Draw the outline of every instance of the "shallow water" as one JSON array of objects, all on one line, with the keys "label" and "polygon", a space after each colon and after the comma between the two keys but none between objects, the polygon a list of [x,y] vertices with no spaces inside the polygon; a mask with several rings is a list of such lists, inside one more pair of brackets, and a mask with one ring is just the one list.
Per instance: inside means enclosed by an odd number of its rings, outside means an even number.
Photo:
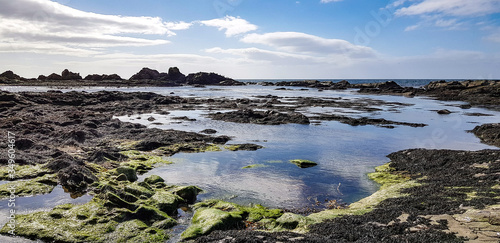
[{"label": "shallow water", "polygon": [[[289,124],[274,126],[235,123],[211,120],[205,116],[212,111],[204,110],[182,111],[171,111],[170,115],[145,114],[117,117],[123,121],[139,123],[152,127],[197,132],[208,128],[218,130],[217,135],[228,135],[234,139],[228,144],[243,143],[256,143],[266,148],[256,151],[228,151],[193,154],[180,153],[173,156],[174,164],[157,168],[142,176],[154,174],[164,177],[168,183],[184,185],[198,185],[207,192],[200,195],[200,199],[219,198],[243,204],[258,203],[272,207],[298,208],[311,206],[317,202],[334,199],[349,203],[370,195],[378,189],[378,185],[367,179],[366,174],[372,171],[374,167],[389,162],[385,156],[393,152],[411,148],[477,150],[495,147],[482,144],[473,134],[466,132],[479,124],[497,122],[500,117],[500,113],[477,108],[465,110],[458,107],[462,102],[445,102],[424,98],[409,98],[396,96],[359,95],[351,91],[330,91],[318,92],[312,89],[308,91],[276,91],[267,87],[255,86],[255,89],[247,87],[237,89],[230,96],[250,98],[254,96],[271,94],[283,97],[317,97],[350,99],[371,99],[409,104],[381,106],[382,111],[370,112],[362,112],[349,109],[312,107],[298,110],[309,116],[315,113],[341,114],[358,117],[383,118],[396,121],[428,124],[428,126],[416,128],[401,126],[391,129],[373,126],[351,126],[334,121],[323,121],[316,125]],[[288,162],[293,159],[307,159],[319,163],[316,167],[302,169]],[[219,96],[206,90],[189,90],[198,97]],[[435,111],[446,108],[454,113],[448,115],[440,115]],[[465,114],[475,112],[489,114],[493,116],[469,116]],[[197,121],[176,120],[171,118],[185,116]],[[247,169],[241,167],[260,163],[262,167]],[[156,119],[152,122],[148,121],[149,116]]]}]

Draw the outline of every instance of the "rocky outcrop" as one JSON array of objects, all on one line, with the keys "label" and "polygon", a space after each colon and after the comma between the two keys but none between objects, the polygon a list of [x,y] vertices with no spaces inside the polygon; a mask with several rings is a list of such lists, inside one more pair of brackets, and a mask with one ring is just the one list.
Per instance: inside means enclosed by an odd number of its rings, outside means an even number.
[{"label": "rocky outcrop", "polygon": [[145,67],[145,68],[142,69],[136,74],[131,77],[130,80],[168,80],[168,76],[170,76],[166,73],[160,73],[159,71]]},{"label": "rocky outcrop", "polygon": [[184,83],[186,78],[186,76],[180,72],[179,68],[175,67],[170,67],[168,71],[168,76],[170,81],[171,80],[177,83]]},{"label": "rocky outcrop", "polygon": [[210,118],[217,120],[221,120],[229,122],[244,123],[249,123],[267,125],[276,125],[292,123],[301,124],[310,124],[309,120],[304,114],[294,112],[290,113],[281,113],[277,111],[272,110],[264,111],[256,111],[249,109],[245,109],[236,111],[223,113],[219,112],[214,114],[209,115]]},{"label": "rocky outcrop", "polygon": [[186,78],[186,83],[189,85],[226,85],[230,86],[237,85],[246,85],[242,82],[240,82],[223,76],[215,73],[198,72],[200,73],[189,74]]},{"label": "rocky outcrop", "polygon": [[66,69],[62,72],[61,76],[63,81],[64,80],[82,80],[82,78],[79,73],[75,73],[71,72],[67,69]]},{"label": "rocky outcrop", "polygon": [[5,73],[0,74],[0,81],[5,80],[21,80],[22,78],[20,76],[9,70],[10,71],[3,72]]},{"label": "rocky outcrop", "polygon": [[92,75],[88,75],[83,79],[85,80],[96,81],[113,80],[124,80],[117,74],[113,74],[109,75],[103,74],[104,75],[94,74],[90,74]]},{"label": "rocky outcrop", "polygon": [[493,124],[485,124],[480,126],[476,126],[471,132],[475,134],[478,138],[480,138],[482,142],[487,144],[492,145],[499,147],[500,147],[500,123],[497,123]]}]

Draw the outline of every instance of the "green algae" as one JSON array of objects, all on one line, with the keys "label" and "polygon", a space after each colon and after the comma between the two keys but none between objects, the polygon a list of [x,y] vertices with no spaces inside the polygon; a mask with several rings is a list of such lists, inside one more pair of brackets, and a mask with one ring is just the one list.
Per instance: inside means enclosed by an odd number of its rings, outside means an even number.
[{"label": "green algae", "polygon": [[242,167],[242,169],[251,169],[258,168],[267,167],[266,165],[262,164],[253,164],[251,165],[250,165]]},{"label": "green algae", "polygon": [[260,205],[248,206],[243,206],[228,202],[217,200],[210,200],[198,203],[193,206],[196,211],[192,219],[192,223],[181,235],[182,239],[192,239],[209,233],[215,230],[222,230],[237,229],[245,226],[245,222],[264,224],[265,222],[269,223],[265,225],[275,224],[277,219],[283,215],[282,209],[268,209]]},{"label": "green algae", "polygon": [[135,150],[128,150],[120,152],[120,153],[130,158],[126,161],[119,164],[122,166],[126,166],[134,168],[140,175],[150,170],[155,166],[162,164],[165,165],[173,163],[162,156],[156,155],[150,152],[143,152]]},{"label": "green algae", "polygon": [[294,160],[290,160],[290,162],[296,165],[301,168],[306,168],[313,167],[317,165],[317,163],[309,160],[296,159]]},{"label": "green algae", "polygon": [[[42,176],[51,173],[51,170],[47,168],[46,167],[47,164],[38,164],[34,165],[15,165],[12,169],[7,166],[0,166],[0,180],[14,180],[34,178]],[[14,172],[15,173],[10,173],[10,172]]]},{"label": "green algae", "polygon": [[40,194],[46,194],[50,193],[54,189],[57,184],[57,176],[54,174],[48,174],[41,177],[29,180],[23,180],[15,181],[0,185],[0,199],[8,198],[12,195],[16,195],[18,197],[30,196]]},{"label": "green algae", "polygon": [[221,147],[215,144],[194,144],[184,143],[182,144],[176,144],[168,146],[157,148],[159,149],[155,150],[163,154],[170,155],[181,152],[188,153],[196,153],[209,152],[213,152],[222,151]]}]

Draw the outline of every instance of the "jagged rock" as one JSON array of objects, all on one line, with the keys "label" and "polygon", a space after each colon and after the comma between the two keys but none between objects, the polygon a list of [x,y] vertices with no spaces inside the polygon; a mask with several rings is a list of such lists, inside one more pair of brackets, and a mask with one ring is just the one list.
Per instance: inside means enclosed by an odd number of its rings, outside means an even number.
[{"label": "jagged rock", "polygon": [[185,82],[186,78],[186,76],[180,72],[179,68],[175,67],[170,67],[168,71],[168,75],[169,79],[170,80],[174,81],[178,83],[182,83]]},{"label": "jagged rock", "polygon": [[3,72],[5,73],[0,74],[0,78],[4,78],[8,80],[20,80],[21,78],[20,76],[9,70],[10,71]]},{"label": "jagged rock", "polygon": [[96,81],[111,80],[124,80],[117,74],[113,74],[109,75],[103,74],[104,75],[95,74],[91,74],[93,75],[88,75],[83,79],[86,80]]},{"label": "jagged rock", "polygon": [[82,78],[79,73],[75,73],[71,72],[67,69],[66,69],[62,72],[61,76],[63,81],[64,80],[81,80]]},{"label": "jagged rock", "polygon": [[309,118],[300,113],[281,113],[277,111],[272,110],[264,111],[256,111],[248,109],[245,109],[236,111],[223,113],[220,112],[210,115],[211,119],[220,120],[231,122],[244,123],[250,123],[268,125],[277,125],[290,123],[305,124],[310,124]]},{"label": "jagged rock", "polygon": [[146,67],[144,68],[136,74],[131,77],[130,80],[167,80],[169,76],[167,73],[161,73],[156,70],[154,70]]},{"label": "jagged rock", "polygon": [[50,74],[49,77],[48,75],[46,79],[49,80],[63,80],[62,76],[55,73]]},{"label": "jagged rock", "polygon": [[43,75],[39,75],[37,79],[38,80],[43,81],[45,81],[49,78],[47,76]]},{"label": "jagged rock", "polygon": [[186,78],[186,83],[190,85],[244,85],[244,83],[240,82],[234,80],[215,73],[198,72],[200,73],[189,74]]}]

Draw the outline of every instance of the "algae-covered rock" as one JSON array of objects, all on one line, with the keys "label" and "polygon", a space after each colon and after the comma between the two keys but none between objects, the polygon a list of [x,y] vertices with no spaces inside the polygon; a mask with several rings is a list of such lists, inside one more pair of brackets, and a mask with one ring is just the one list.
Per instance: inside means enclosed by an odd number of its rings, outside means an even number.
[{"label": "algae-covered rock", "polygon": [[199,236],[207,234],[215,230],[223,230],[234,229],[242,219],[241,215],[235,214],[217,209],[213,208],[204,208],[196,211],[193,217],[192,221],[192,225],[182,233],[181,237],[184,239],[190,239],[195,238]]},{"label": "algae-covered rock", "polygon": [[18,197],[29,196],[40,194],[46,194],[50,193],[54,189],[57,184],[57,176],[52,174],[48,174],[50,175],[45,175],[39,178],[29,180],[25,181],[15,181],[0,185],[0,199],[9,198],[12,194]]},{"label": "algae-covered rock", "polygon": [[193,217],[192,224],[181,236],[184,239],[191,239],[209,233],[214,230],[222,230],[237,229],[244,226],[245,222],[259,223],[262,228],[274,229],[277,226],[276,219],[284,215],[281,209],[269,209],[260,205],[248,206],[243,206],[228,202],[217,200],[209,200],[198,203],[193,206],[196,211]]},{"label": "algae-covered rock", "polygon": [[132,182],[137,180],[138,178],[136,172],[137,171],[133,168],[128,166],[121,166],[116,169],[117,174],[124,174],[127,178],[128,180]]},{"label": "algae-covered rock", "polygon": [[180,197],[172,193],[163,191],[158,191],[149,199],[149,203],[157,208],[162,211],[170,215],[174,215],[176,213],[179,203],[183,202],[184,200]]},{"label": "algae-covered rock", "polygon": [[262,164],[253,164],[251,165],[250,165],[242,167],[242,169],[251,169],[258,168],[267,167],[266,165]]},{"label": "algae-covered rock", "polygon": [[172,190],[173,193],[177,195],[183,199],[188,203],[194,203],[196,200],[198,194],[203,191],[201,188],[194,186],[184,186],[182,187],[177,187]]},{"label": "algae-covered rock", "polygon": [[311,220],[307,218],[307,217],[296,214],[290,213],[286,213],[277,219],[276,220],[276,221],[279,225],[280,226],[286,229],[295,229],[299,224],[303,224],[304,225],[308,223],[306,222]]},{"label": "algae-covered rock", "polygon": [[317,163],[309,160],[296,159],[294,160],[290,160],[291,163],[295,164],[299,167],[302,168],[306,168],[313,167],[317,165]]},{"label": "algae-covered rock", "polygon": [[165,180],[159,176],[157,175],[152,175],[144,179],[144,183],[145,182],[151,185],[155,184],[159,182],[164,182]]}]

